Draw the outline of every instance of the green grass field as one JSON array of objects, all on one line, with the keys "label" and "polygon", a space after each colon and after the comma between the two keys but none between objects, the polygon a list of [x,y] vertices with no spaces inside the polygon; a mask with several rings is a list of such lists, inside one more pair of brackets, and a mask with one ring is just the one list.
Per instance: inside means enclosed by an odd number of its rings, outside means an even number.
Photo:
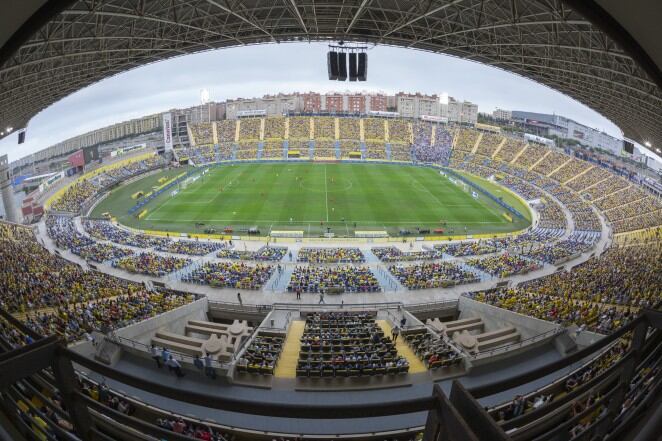
[{"label": "green grass field", "polygon": [[316,236],[329,230],[339,236],[353,236],[353,230],[386,230],[393,235],[404,229],[410,230],[414,236],[418,228],[427,229],[443,228],[447,234],[470,234],[517,231],[530,223],[530,214],[524,203],[501,187],[473,178],[491,192],[495,191],[529,219],[510,222],[503,215],[504,209],[483,195],[473,199],[470,190],[453,183],[434,169],[397,165],[336,163],[264,163],[231,165],[214,168],[195,182],[180,188],[176,197],[167,192],[147,204],[148,213],[141,221],[126,213],[135,202],[130,196],[138,190],[148,191],[162,175],[176,175],[183,170],[163,172],[114,190],[93,212],[91,216],[99,216],[104,212],[110,212],[126,225],[147,229],[184,232],[202,232],[210,227],[219,231],[231,225],[236,233],[250,227],[258,227],[264,236],[271,230],[303,230],[306,235]]}]

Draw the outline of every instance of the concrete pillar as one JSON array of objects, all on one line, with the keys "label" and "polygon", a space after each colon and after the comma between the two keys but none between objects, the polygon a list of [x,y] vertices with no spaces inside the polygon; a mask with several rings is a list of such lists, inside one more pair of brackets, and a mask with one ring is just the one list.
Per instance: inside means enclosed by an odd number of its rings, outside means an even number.
[{"label": "concrete pillar", "polygon": [[14,222],[18,222],[18,215],[16,210],[14,197],[12,189],[9,168],[9,163],[7,155],[3,155],[0,159],[0,191],[2,195],[2,198],[6,221]]}]

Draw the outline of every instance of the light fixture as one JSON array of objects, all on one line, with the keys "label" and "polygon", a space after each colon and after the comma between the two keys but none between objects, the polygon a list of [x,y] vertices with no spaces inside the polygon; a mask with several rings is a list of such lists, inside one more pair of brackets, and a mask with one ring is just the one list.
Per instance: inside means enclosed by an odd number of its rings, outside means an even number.
[{"label": "light fixture", "polygon": [[659,153],[661,153],[662,151],[660,148],[656,148],[656,151]]},{"label": "light fixture", "polygon": [[9,126],[11,127],[7,127],[6,131],[7,133],[11,133],[13,129],[13,127]]},{"label": "light fixture", "polygon": [[646,141],[644,142],[645,146],[650,148],[651,147],[651,143],[648,141]]}]

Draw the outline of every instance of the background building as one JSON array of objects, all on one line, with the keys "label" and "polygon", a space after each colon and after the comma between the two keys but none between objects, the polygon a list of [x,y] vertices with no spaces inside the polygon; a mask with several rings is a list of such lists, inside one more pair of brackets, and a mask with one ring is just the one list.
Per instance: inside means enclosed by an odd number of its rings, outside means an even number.
[{"label": "background building", "polygon": [[573,140],[586,147],[597,148],[610,152],[615,155],[620,155],[623,148],[623,141],[603,132],[584,125],[573,120],[559,115],[538,113],[533,112],[512,110],[512,121],[523,128],[527,131],[534,134],[547,137],[554,136],[562,139]]},{"label": "background building", "polygon": [[260,98],[252,98],[248,99],[240,98],[226,101],[225,112],[226,119],[238,119],[239,112],[254,111],[265,111],[267,116],[274,116],[287,114],[289,112],[299,112],[303,110],[303,95],[296,93],[288,94],[266,95]]},{"label": "background building", "polygon": [[468,101],[459,101],[449,96],[448,103],[448,118],[450,122],[467,125],[475,125],[477,121],[478,111],[478,106]]},{"label": "background building", "polygon": [[418,93],[413,94],[400,92],[395,96],[396,100],[396,110],[402,117],[411,118],[419,118],[422,116],[428,116],[443,117],[448,116],[443,114],[439,97],[438,95],[426,95]]},{"label": "background building", "polygon": [[493,118],[499,121],[511,121],[512,117],[512,111],[497,108],[492,114]]}]

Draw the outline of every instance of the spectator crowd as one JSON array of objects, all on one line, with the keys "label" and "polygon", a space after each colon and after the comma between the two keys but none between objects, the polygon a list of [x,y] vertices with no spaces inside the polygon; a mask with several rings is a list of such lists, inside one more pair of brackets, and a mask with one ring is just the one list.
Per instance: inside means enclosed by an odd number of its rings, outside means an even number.
[{"label": "spectator crowd", "polygon": [[206,284],[217,287],[257,290],[261,288],[268,280],[271,276],[274,270],[274,266],[268,265],[258,264],[254,266],[246,264],[242,262],[221,262],[215,263],[207,262],[187,275],[182,276],[183,282]]},{"label": "spectator crowd", "polygon": [[291,292],[325,293],[336,292],[377,292],[381,290],[379,283],[374,275],[368,267],[342,266],[333,267],[315,266],[295,266],[287,289]]}]

